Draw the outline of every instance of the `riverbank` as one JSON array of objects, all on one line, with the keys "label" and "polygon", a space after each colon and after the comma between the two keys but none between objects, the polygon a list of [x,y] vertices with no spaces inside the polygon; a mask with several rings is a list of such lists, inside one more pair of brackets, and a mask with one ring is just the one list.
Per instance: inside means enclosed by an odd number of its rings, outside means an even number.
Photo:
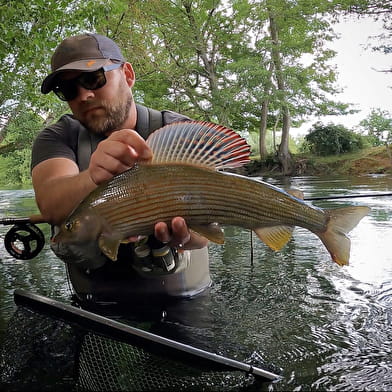
[{"label": "riverbank", "polygon": [[[295,168],[293,176],[304,175],[310,175],[314,176],[321,175],[353,175],[376,174],[392,174],[392,162],[384,146],[379,147],[373,147],[361,150],[355,153],[335,155],[325,157],[317,156],[293,155]],[[268,158],[262,161],[256,159],[247,165],[246,169],[247,175],[254,176],[279,175],[280,171],[280,165],[274,158]]]}]

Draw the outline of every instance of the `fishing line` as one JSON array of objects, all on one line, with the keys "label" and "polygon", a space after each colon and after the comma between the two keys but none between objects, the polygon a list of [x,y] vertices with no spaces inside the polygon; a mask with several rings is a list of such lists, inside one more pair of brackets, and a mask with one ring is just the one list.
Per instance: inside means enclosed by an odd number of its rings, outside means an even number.
[{"label": "fishing line", "polygon": [[379,197],[392,196],[392,192],[388,192],[390,193],[381,193],[369,194],[349,195],[334,195],[330,196],[312,197],[305,197],[304,200],[307,201],[323,200],[344,199],[358,198],[375,197]]},{"label": "fishing line", "polygon": [[251,266],[255,265],[254,264],[253,262],[254,260],[254,256],[253,239],[253,232],[254,231],[250,230],[250,252],[251,262]]}]

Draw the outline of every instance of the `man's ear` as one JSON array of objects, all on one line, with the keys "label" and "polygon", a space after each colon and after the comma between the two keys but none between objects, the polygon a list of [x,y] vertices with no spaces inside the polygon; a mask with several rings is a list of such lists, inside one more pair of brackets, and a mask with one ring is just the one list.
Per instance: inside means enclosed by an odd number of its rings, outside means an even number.
[{"label": "man's ear", "polygon": [[132,66],[129,62],[125,62],[123,66],[124,71],[127,83],[128,84],[130,88],[132,88],[135,82],[135,73]]}]

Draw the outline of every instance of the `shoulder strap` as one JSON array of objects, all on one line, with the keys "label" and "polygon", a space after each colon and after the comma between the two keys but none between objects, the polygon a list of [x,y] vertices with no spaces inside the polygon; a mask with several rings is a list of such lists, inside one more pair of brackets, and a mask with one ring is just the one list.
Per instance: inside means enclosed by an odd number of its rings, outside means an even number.
[{"label": "shoulder strap", "polygon": [[154,131],[159,128],[163,127],[163,116],[162,112],[154,109],[148,108],[140,104],[136,104],[137,114],[137,120],[136,129],[139,134],[145,139]]},{"label": "shoulder strap", "polygon": [[[136,103],[137,113],[137,119],[136,130],[145,140],[155,130],[163,126],[163,112],[137,104]],[[98,143],[103,139],[98,136],[88,131],[85,127],[81,127],[79,131],[77,153],[77,162],[80,171],[86,170],[88,167],[91,155],[95,150]]]},{"label": "shoulder strap", "polygon": [[102,139],[96,135],[89,132],[85,127],[81,127],[78,137],[77,156],[77,163],[80,171],[86,170],[88,168],[91,156],[93,152],[96,148],[98,144]]}]

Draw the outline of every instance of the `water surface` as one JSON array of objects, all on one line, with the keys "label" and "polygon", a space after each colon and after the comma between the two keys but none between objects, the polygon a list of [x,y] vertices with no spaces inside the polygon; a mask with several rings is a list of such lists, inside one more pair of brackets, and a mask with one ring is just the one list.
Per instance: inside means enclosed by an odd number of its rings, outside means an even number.
[{"label": "water surface", "polygon": [[[368,205],[372,210],[349,235],[352,241],[350,266],[341,268],[332,262],[328,253],[315,235],[301,228],[296,228],[292,239],[281,252],[273,252],[247,231],[237,228],[225,227],[226,244],[222,246],[210,245],[211,269],[214,283],[207,301],[198,309],[194,302],[193,309],[202,328],[186,325],[187,330],[198,340],[213,340],[217,352],[242,361],[253,356],[282,370],[282,380],[268,387],[273,390],[392,390],[392,198],[375,196],[357,199],[318,201],[312,203],[323,208],[333,208],[348,205]],[[17,261],[8,255],[0,240],[0,342],[4,335],[4,329],[15,308],[12,296],[14,289],[21,288],[69,302],[71,291],[61,262],[53,256],[47,245],[38,257],[31,261]],[[306,197],[332,195],[373,194],[392,191],[392,177],[380,175],[342,178],[297,177],[283,180],[270,178],[263,179],[282,187],[294,186],[302,190]],[[36,212],[32,191],[16,191],[2,190],[0,194],[0,216],[25,216]],[[0,237],[3,238],[7,228],[0,226]],[[47,226],[41,225],[48,238]]]}]

